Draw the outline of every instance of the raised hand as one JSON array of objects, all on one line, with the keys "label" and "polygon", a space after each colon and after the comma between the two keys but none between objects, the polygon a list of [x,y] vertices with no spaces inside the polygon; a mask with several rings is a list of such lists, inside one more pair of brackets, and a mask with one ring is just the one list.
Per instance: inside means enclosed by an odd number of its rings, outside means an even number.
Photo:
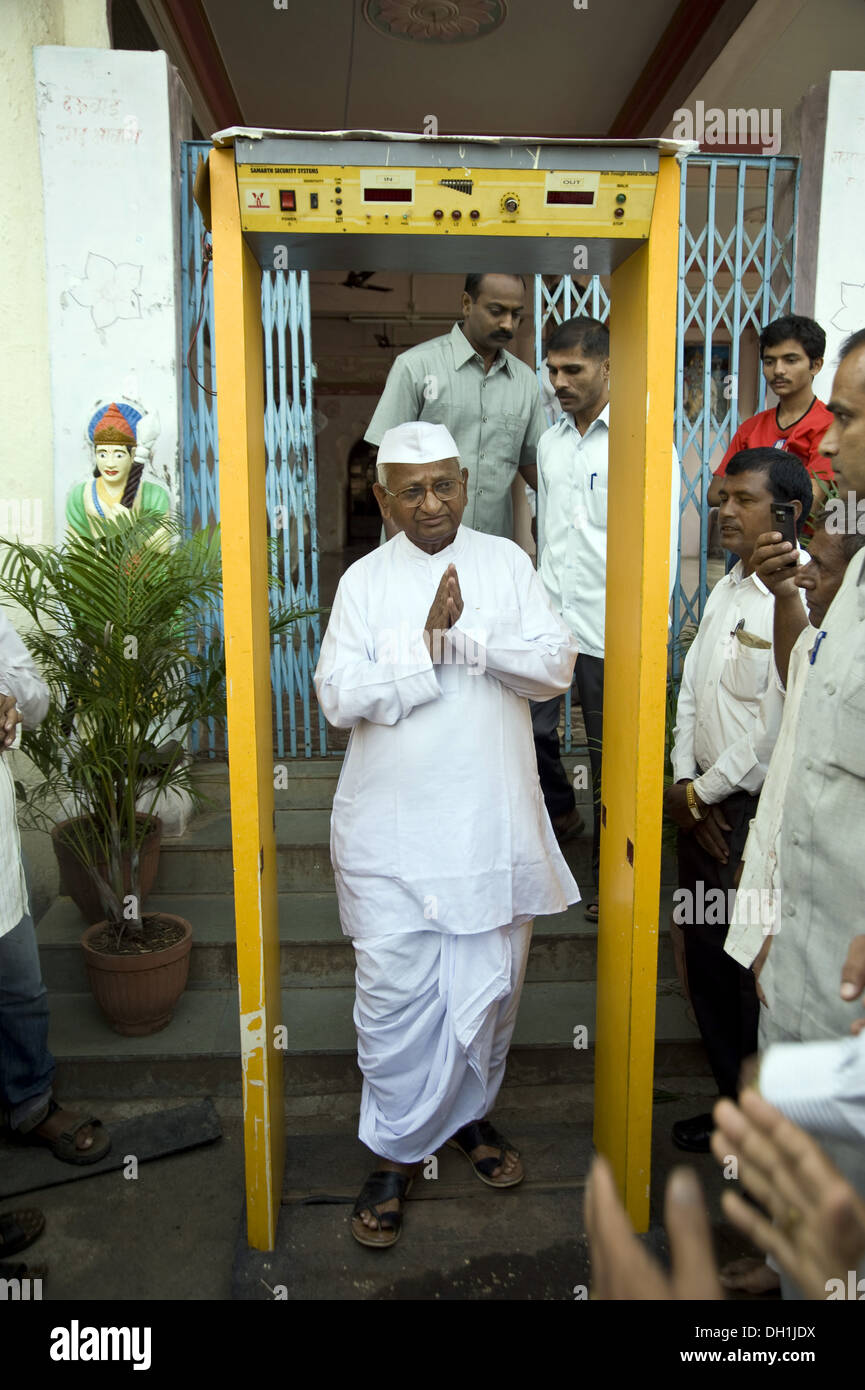
[{"label": "raised hand", "polygon": [[797,553],[789,541],[783,541],[779,532],[769,532],[758,536],[752,558],[757,576],[776,598],[789,598],[798,596],[798,589],[792,580],[798,569]]},{"label": "raised hand", "polygon": [[672,1272],[668,1275],[635,1233],[617,1193],[612,1171],[606,1159],[597,1155],[593,1162],[586,1192],[585,1214],[592,1261],[592,1292],[595,1299],[625,1301],[666,1300],[719,1300],[723,1298],[714,1257],[709,1217],[696,1175],[690,1168],[675,1168],[668,1179],[665,1197],[665,1222],[670,1244]]},{"label": "raised hand", "polygon": [[846,1286],[848,1270],[855,1269],[865,1254],[865,1204],[815,1141],[751,1089],[741,1091],[738,1106],[724,1098],[714,1108],[715,1129],[711,1142],[712,1153],[722,1166],[733,1156],[737,1157],[740,1183],[769,1213],[769,1217],[731,1190],[722,1196],[722,1209],[729,1220],[765,1252],[771,1254],[808,1299],[826,1300],[835,1280]]},{"label": "raised hand", "polygon": [[450,628],[461,616],[464,607],[456,569],[451,563],[443,574],[435,595],[424,626],[424,640],[434,662],[440,662],[442,658],[442,633]]}]

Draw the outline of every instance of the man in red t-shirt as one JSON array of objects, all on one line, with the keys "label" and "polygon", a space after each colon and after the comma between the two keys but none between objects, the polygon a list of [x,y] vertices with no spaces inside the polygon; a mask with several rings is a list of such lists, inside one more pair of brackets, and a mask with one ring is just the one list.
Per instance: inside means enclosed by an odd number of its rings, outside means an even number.
[{"label": "man in red t-shirt", "polygon": [[815,509],[819,510],[826,492],[815,479],[822,479],[831,484],[834,479],[831,462],[819,453],[819,446],[833,418],[823,403],[813,393],[813,379],[822,368],[826,334],[815,321],[804,316],[792,315],[774,320],[763,329],[759,338],[762,369],[767,383],[779,398],[777,406],[754,415],[741,424],[714,475],[708,493],[708,506],[719,506],[721,482],[729,461],[740,450],[762,447],[775,447],[794,454],[805,466],[812,479]]}]

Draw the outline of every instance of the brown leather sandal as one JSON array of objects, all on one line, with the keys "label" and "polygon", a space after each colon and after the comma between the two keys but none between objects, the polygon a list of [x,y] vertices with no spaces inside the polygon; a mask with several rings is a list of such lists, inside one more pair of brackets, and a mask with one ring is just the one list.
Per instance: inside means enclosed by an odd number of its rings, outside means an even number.
[{"label": "brown leather sandal", "polygon": [[[77,1166],[85,1166],[97,1163],[107,1156],[111,1148],[111,1139],[107,1133],[97,1134],[96,1130],[102,1130],[102,1123],[95,1115],[80,1119],[56,1136],[40,1135],[38,1131],[48,1118],[62,1108],[52,1099],[45,1117],[29,1131],[13,1133],[13,1141],[19,1145],[47,1147],[57,1160]],[[89,1126],[94,1129],[93,1142],[89,1149],[79,1149],[76,1143],[76,1137],[80,1131]]]}]

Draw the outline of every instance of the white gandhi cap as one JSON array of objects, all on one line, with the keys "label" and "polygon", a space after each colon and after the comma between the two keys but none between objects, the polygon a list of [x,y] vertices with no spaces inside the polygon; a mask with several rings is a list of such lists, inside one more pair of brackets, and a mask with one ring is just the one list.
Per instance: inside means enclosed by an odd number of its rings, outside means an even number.
[{"label": "white gandhi cap", "polygon": [[387,430],[382,438],[377,457],[377,465],[393,463],[402,464],[426,464],[459,457],[457,446],[451,434],[444,425],[425,422],[408,422]]}]

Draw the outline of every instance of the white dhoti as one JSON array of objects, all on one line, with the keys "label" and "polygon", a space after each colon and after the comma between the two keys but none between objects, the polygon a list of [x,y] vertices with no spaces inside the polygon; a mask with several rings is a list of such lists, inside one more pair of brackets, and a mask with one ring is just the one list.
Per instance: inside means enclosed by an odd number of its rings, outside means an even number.
[{"label": "white dhoti", "polygon": [[357,986],[354,1019],[358,1035],[358,1060],[364,1078],[358,1136],[374,1154],[395,1162],[414,1163],[432,1154],[463,1125],[482,1118],[491,1110],[502,1082],[519,1003],[531,940],[532,922],[466,935],[449,935],[434,931],[417,931],[355,940]]}]

